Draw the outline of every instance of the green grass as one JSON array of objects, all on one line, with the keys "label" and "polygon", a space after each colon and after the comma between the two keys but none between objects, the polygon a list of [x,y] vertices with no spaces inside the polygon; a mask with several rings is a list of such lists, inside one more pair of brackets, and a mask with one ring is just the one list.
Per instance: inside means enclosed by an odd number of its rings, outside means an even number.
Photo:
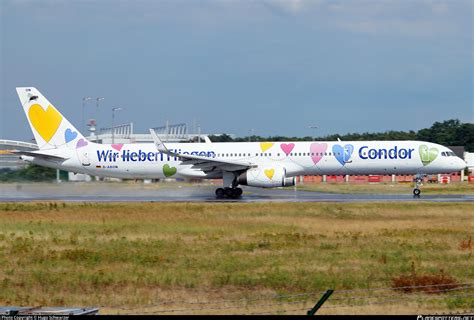
[{"label": "green grass", "polygon": [[[0,305],[90,305],[113,306],[124,305],[136,307],[162,300],[197,300],[257,297],[266,294],[318,291],[330,288],[346,289],[390,286],[392,279],[410,272],[413,264],[419,274],[436,274],[442,270],[461,283],[474,282],[474,260],[471,248],[460,249],[460,243],[473,236],[474,222],[472,215],[474,205],[469,203],[394,203],[348,204],[316,203],[204,204],[192,203],[130,204],[0,203]],[[401,303],[393,312],[409,312],[413,310],[458,310],[474,307],[472,300],[451,298],[447,295],[439,304],[426,299],[412,307]],[[359,312],[379,312],[384,309],[366,309]]]}]

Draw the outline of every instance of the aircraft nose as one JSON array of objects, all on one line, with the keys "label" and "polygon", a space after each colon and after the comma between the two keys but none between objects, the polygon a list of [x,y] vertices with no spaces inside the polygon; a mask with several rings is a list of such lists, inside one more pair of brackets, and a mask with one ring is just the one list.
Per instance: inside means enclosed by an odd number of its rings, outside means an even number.
[{"label": "aircraft nose", "polygon": [[466,168],[467,164],[464,160],[458,157],[457,158],[455,163],[458,170],[459,171],[464,170]]}]

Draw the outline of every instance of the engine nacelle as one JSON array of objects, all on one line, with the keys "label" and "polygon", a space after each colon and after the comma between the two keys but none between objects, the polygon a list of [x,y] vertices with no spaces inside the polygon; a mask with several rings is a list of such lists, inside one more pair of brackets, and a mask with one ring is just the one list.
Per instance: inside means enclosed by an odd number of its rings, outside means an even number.
[{"label": "engine nacelle", "polygon": [[237,179],[237,183],[241,185],[246,185],[256,187],[262,187],[267,188],[278,187],[295,186],[295,177],[286,177],[286,172],[285,168],[279,167],[270,167],[268,168],[252,168],[241,174]]}]

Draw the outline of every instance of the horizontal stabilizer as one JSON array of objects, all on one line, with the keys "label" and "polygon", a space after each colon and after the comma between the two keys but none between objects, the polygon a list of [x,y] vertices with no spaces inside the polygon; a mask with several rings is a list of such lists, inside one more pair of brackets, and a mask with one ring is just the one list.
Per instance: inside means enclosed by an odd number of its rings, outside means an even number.
[{"label": "horizontal stabilizer", "polygon": [[61,156],[56,155],[52,155],[43,153],[26,151],[19,151],[15,150],[10,152],[17,155],[20,155],[34,157],[39,158],[45,160],[61,161],[68,160],[69,158]]}]

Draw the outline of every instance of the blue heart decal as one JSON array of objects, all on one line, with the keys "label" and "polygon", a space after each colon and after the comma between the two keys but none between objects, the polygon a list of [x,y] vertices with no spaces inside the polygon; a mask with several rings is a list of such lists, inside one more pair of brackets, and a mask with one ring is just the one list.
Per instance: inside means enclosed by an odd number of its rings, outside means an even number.
[{"label": "blue heart decal", "polygon": [[336,144],[332,147],[333,154],[338,162],[342,164],[343,166],[348,161],[349,161],[354,150],[354,146],[350,144],[347,144],[343,146]]},{"label": "blue heart decal", "polygon": [[65,132],[65,139],[66,143],[68,143],[72,141],[77,137],[78,133],[74,131],[70,130],[72,129],[67,129]]}]

